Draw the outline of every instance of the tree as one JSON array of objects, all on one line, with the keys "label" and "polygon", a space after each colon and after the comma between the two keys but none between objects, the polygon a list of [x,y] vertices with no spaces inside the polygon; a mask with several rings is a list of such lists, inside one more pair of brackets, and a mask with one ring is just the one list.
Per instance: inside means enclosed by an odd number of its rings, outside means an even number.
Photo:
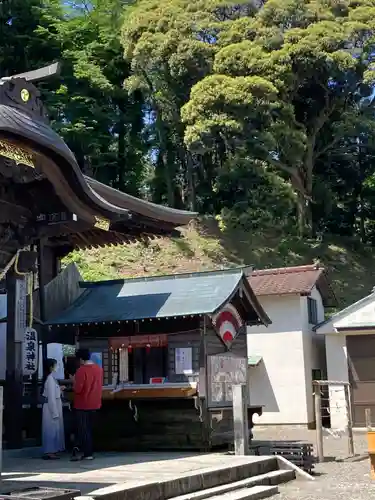
[{"label": "tree", "polygon": [[61,57],[64,63],[62,77],[55,93],[49,95],[49,107],[52,111],[53,125],[64,138],[75,154],[82,169],[88,171],[99,180],[113,187],[138,196],[143,184],[145,148],[143,138],[143,101],[139,93],[129,96],[123,86],[124,81],[129,75],[130,67],[123,59],[123,51],[120,41],[120,32],[123,19],[124,0],[93,0],[82,3],[64,2],[65,14],[63,22],[58,22],[56,27],[61,45]]},{"label": "tree", "polygon": [[123,82],[129,75],[129,66],[124,60],[120,37],[124,0],[94,0],[83,2],[52,0],[13,0],[0,3],[0,73],[5,76],[37,68],[56,60],[63,62],[61,80],[39,85],[49,111],[52,125],[64,138],[75,154],[81,168],[107,184],[135,195],[139,194],[143,184],[145,147],[143,139],[143,101],[139,93],[129,96],[123,87]]},{"label": "tree", "polygon": [[[347,131],[333,149],[317,161],[315,170],[314,199],[316,200],[314,213],[316,225],[332,233],[354,236],[358,234],[363,244],[374,238],[373,226],[370,222],[374,214],[373,207],[375,195],[374,175],[375,171],[375,118],[373,97],[360,101],[356,114],[352,111],[352,120],[347,123]],[[329,142],[336,133],[333,131],[327,139]]]},{"label": "tree", "polygon": [[55,27],[63,19],[63,11],[60,4],[60,0],[13,0],[0,2],[0,77],[9,76],[27,71],[36,69],[57,59],[60,54],[60,44]]},{"label": "tree", "polygon": [[197,208],[197,197],[196,188],[201,160],[185,147],[183,140],[185,128],[181,121],[180,108],[188,101],[191,87],[211,72],[216,46],[210,42],[214,34],[209,23],[217,20],[213,13],[214,7],[222,3],[216,0],[211,1],[212,9],[207,11],[207,1],[191,2],[187,0],[140,0],[134,6],[129,8],[123,28],[122,39],[126,58],[132,69],[132,75],[127,81],[127,87],[130,93],[136,90],[141,91],[147,103],[153,132],[152,141],[155,153],[158,176],[158,185],[162,175],[167,191],[168,203],[173,206],[186,205],[193,209]]},{"label": "tree", "polygon": [[298,217],[300,234],[311,234],[314,172],[318,159],[337,145],[344,135],[360,100],[370,94],[374,78],[372,63],[375,9],[370,1],[360,0],[355,2],[326,0],[307,1],[297,0],[270,0],[253,15],[242,15],[219,25],[216,44],[219,48],[215,54],[213,72],[192,88],[189,102],[182,109],[182,119],[186,123],[185,142],[191,151],[204,153],[220,146],[229,154],[240,144],[245,145],[249,154],[276,167],[289,178],[298,196]]},{"label": "tree", "polygon": [[248,158],[237,152],[234,156],[229,158],[220,169],[218,173],[215,188],[215,213],[219,214],[226,226],[239,228],[243,230],[263,232],[268,229],[277,227],[281,230],[290,231],[293,219],[293,210],[295,202],[293,191],[289,183],[284,181],[276,174],[268,169],[265,163]]}]

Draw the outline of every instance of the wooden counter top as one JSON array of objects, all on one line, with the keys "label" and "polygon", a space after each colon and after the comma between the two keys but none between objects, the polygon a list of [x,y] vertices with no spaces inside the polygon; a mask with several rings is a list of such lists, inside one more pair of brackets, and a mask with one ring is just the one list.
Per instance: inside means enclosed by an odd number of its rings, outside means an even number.
[{"label": "wooden counter top", "polygon": [[[171,384],[170,386],[161,384],[157,386],[153,385],[137,386],[133,387],[129,386],[117,389],[112,393],[115,400],[128,399],[163,398],[188,398],[197,395],[197,388],[187,385],[183,387],[175,387]],[[105,397],[103,391],[103,400]]]},{"label": "wooden counter top", "polygon": [[[115,388],[111,386],[106,387],[104,386],[102,390],[102,397],[103,401],[141,399],[151,399],[155,398],[159,399],[164,398],[189,398],[197,395],[197,389],[196,384],[167,384],[144,384],[144,385],[128,384]],[[73,398],[73,394],[68,392],[65,395],[70,402]]]}]

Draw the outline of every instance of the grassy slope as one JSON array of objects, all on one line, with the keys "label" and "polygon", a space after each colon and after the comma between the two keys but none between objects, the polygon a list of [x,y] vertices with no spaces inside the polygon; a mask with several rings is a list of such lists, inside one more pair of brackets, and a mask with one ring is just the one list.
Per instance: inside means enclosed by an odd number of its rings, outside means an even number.
[{"label": "grassy slope", "polygon": [[371,292],[375,282],[371,274],[375,263],[375,250],[364,248],[359,243],[339,238],[327,238],[321,243],[314,241],[303,241],[278,235],[276,231],[271,234],[256,235],[240,232],[221,232],[214,221],[208,220],[197,225],[188,227],[182,231],[183,237],[178,239],[159,238],[150,241],[148,245],[139,242],[121,246],[75,252],[67,258],[66,262],[75,261],[86,280],[97,280],[163,274],[172,274],[217,269],[246,264],[259,268],[309,264],[318,261],[328,269],[330,278],[341,308],[348,305]]}]

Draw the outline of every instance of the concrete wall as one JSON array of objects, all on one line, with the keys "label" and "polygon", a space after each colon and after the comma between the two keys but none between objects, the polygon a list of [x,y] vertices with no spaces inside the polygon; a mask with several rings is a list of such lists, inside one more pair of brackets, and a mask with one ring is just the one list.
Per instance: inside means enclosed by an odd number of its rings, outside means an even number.
[{"label": "concrete wall", "polygon": [[[326,355],[327,363],[327,380],[348,382],[349,378],[347,352],[346,339],[345,335],[335,334],[327,334],[325,337]],[[345,397],[344,386],[331,386],[329,390],[330,404],[331,428],[334,429],[344,429],[347,425],[347,414],[345,404]]]},{"label": "concrete wall", "polygon": [[[262,417],[255,417],[257,424],[307,424],[314,421],[314,414],[312,384],[312,369],[326,369],[322,364],[321,346],[319,346],[319,340],[312,331],[312,326],[308,321],[307,297],[296,295],[272,296],[257,297],[273,323],[267,328],[262,326],[248,328],[248,355],[261,355],[263,359],[257,367],[249,367],[250,403],[264,405]],[[319,292],[315,288],[310,296],[317,300],[318,316],[318,321],[322,321],[324,317],[324,309]]]}]

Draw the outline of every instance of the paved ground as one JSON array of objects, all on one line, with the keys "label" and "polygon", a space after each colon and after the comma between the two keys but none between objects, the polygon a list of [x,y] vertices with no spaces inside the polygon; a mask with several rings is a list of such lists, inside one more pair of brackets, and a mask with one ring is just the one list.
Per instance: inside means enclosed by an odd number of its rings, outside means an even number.
[{"label": "paved ground", "polygon": [[[225,456],[218,454],[201,455],[189,453],[131,453],[127,454],[100,454],[94,462],[71,463],[67,457],[58,462],[46,462],[37,457],[4,457],[3,493],[5,488],[22,487],[30,484],[45,485],[78,489],[85,493],[112,485],[125,482],[128,486],[163,479],[168,479],[194,471],[210,468],[223,464],[224,459],[240,463],[248,458],[241,457]],[[375,481],[370,480],[369,469],[369,459],[365,456],[367,448],[366,434],[359,433],[355,435],[355,452],[362,460],[348,461],[347,436],[335,438],[327,434],[324,439],[324,451],[328,461],[315,467],[316,480],[311,482],[296,481],[281,487],[277,500],[375,500]],[[254,439],[265,440],[302,440],[314,443],[315,433],[302,428],[278,427],[255,427]]]},{"label": "paved ground", "polygon": [[[347,436],[335,438],[325,432],[324,443],[324,451],[327,462],[315,466],[316,480],[312,482],[306,482],[296,481],[281,487],[277,500],[367,500],[375,499],[375,481],[371,480],[369,472],[369,458],[362,459],[366,454],[367,446],[366,433],[355,433],[355,452],[358,456],[358,461],[349,461],[348,456]],[[288,427],[276,427],[268,428],[255,427],[254,438],[261,440],[304,440],[315,444],[315,432],[304,429],[292,429]]]},{"label": "paved ground", "polygon": [[57,461],[43,461],[40,457],[5,457],[3,467],[3,483],[1,489],[3,493],[15,489],[36,486],[61,487],[80,490],[83,495],[93,491],[103,493],[102,488],[110,487],[116,489],[120,483],[129,488],[143,484],[152,483],[188,475],[193,471],[199,472],[222,468],[227,465],[241,464],[259,460],[259,457],[236,457],[219,453],[207,454],[165,453],[99,453],[93,462],[70,462],[68,455]]}]

